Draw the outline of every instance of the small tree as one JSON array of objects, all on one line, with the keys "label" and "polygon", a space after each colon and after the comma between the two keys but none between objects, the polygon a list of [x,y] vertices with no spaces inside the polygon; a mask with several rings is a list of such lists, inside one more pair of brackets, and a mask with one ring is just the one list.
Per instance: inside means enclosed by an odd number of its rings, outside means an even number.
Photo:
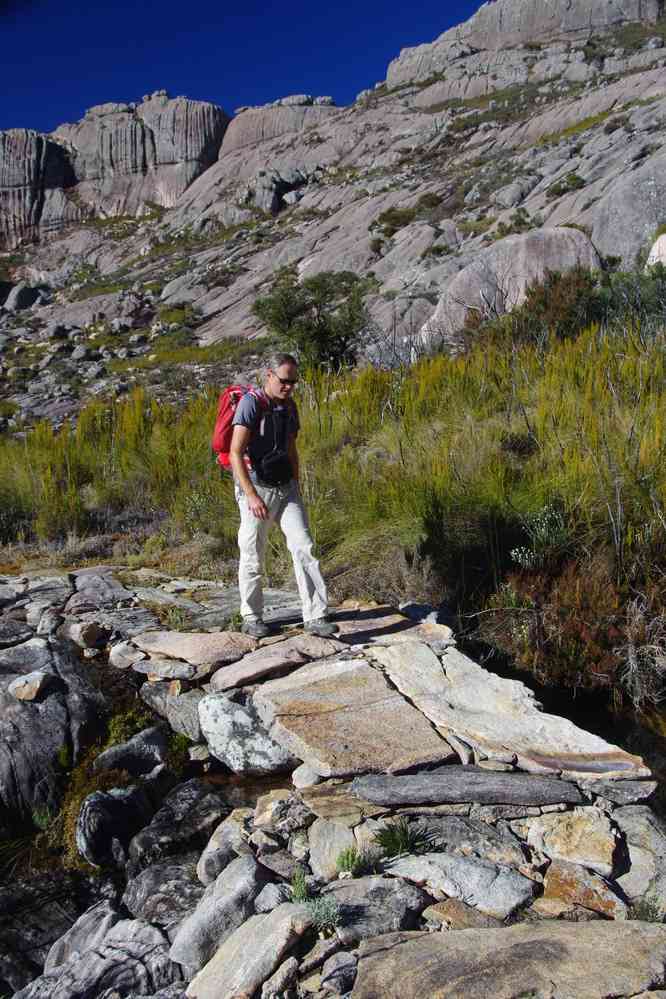
[{"label": "small tree", "polygon": [[299,282],[295,268],[291,266],[278,272],[269,293],[255,302],[254,312],[270,330],[278,334],[283,341],[293,349],[306,364],[329,367],[335,370],[355,362],[359,335],[368,324],[369,317],[363,301],[364,282],[351,272],[322,272]]}]

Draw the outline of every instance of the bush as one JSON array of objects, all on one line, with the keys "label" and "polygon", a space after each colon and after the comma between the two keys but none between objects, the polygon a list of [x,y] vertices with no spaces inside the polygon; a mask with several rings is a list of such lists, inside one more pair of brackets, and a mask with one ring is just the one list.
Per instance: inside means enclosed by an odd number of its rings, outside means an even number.
[{"label": "bush", "polygon": [[331,936],[342,922],[342,915],[340,907],[336,900],[332,896],[324,895],[304,901],[307,909],[317,931],[324,936]]},{"label": "bush", "polygon": [[363,302],[364,286],[358,277],[350,272],[323,272],[299,282],[294,268],[290,267],[279,272],[268,295],[258,299],[254,306],[254,313],[294,351],[305,365],[324,366],[336,370],[355,361],[358,337],[370,320]]},{"label": "bush", "polygon": [[582,188],[585,186],[586,181],[575,172],[570,172],[562,179],[551,185],[546,191],[547,197],[551,199]]},{"label": "bush", "polygon": [[367,849],[359,849],[355,847],[348,847],[339,854],[336,860],[336,870],[340,873],[350,873],[353,877],[357,877],[367,874],[376,873],[380,859],[380,855],[379,851]]},{"label": "bush", "polygon": [[374,841],[386,857],[391,857],[406,853],[412,854],[426,851],[431,845],[431,839],[421,826],[415,823],[411,823],[406,817],[402,816],[397,819],[387,823],[384,827],[375,833]]}]

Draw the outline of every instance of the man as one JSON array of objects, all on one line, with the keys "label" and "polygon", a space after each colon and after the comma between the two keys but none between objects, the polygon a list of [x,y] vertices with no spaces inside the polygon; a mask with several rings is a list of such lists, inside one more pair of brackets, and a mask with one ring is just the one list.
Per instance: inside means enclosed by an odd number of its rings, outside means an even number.
[{"label": "man", "polygon": [[276,522],[283,531],[292,559],[302,607],[305,631],[321,637],[329,637],[337,632],[337,627],[327,619],[327,592],[318,563],[313,554],[313,544],[299,488],[299,465],[296,440],[299,429],[298,411],[292,396],[298,381],[298,365],[293,355],[281,353],[272,358],[266,371],[263,389],[266,406],[255,394],[248,392],[241,399],[234,414],[230,458],[241,519],[238,538],[240,552],[239,581],[241,601],[242,631],[256,638],[266,637],[270,630],[263,620],[262,572],[268,529]]}]

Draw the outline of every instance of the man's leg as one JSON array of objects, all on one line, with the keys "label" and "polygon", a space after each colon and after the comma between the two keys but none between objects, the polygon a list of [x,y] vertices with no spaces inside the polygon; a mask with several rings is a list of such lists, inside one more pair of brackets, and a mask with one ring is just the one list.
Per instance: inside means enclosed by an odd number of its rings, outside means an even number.
[{"label": "man's leg", "polygon": [[285,537],[293,562],[296,580],[302,605],[303,619],[305,624],[325,617],[328,610],[327,592],[317,559],[313,556],[313,543],[310,533],[307,518],[298,487],[294,483],[284,499],[276,518]]},{"label": "man's leg", "polygon": [[263,618],[263,601],[262,578],[264,557],[270,520],[263,521],[255,517],[250,510],[246,496],[236,483],[235,493],[240,512],[240,525],[238,533],[239,556],[239,585],[241,605],[240,612],[245,621],[257,621]]}]

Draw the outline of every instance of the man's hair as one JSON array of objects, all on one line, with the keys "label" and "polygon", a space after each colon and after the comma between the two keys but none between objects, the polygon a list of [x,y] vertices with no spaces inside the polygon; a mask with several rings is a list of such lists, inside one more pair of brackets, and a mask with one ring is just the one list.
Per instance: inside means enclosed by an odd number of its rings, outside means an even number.
[{"label": "man's hair", "polygon": [[281,365],[288,364],[292,364],[298,367],[298,361],[293,355],[285,352],[277,352],[267,357],[265,367],[266,371],[271,371],[275,372]]}]

